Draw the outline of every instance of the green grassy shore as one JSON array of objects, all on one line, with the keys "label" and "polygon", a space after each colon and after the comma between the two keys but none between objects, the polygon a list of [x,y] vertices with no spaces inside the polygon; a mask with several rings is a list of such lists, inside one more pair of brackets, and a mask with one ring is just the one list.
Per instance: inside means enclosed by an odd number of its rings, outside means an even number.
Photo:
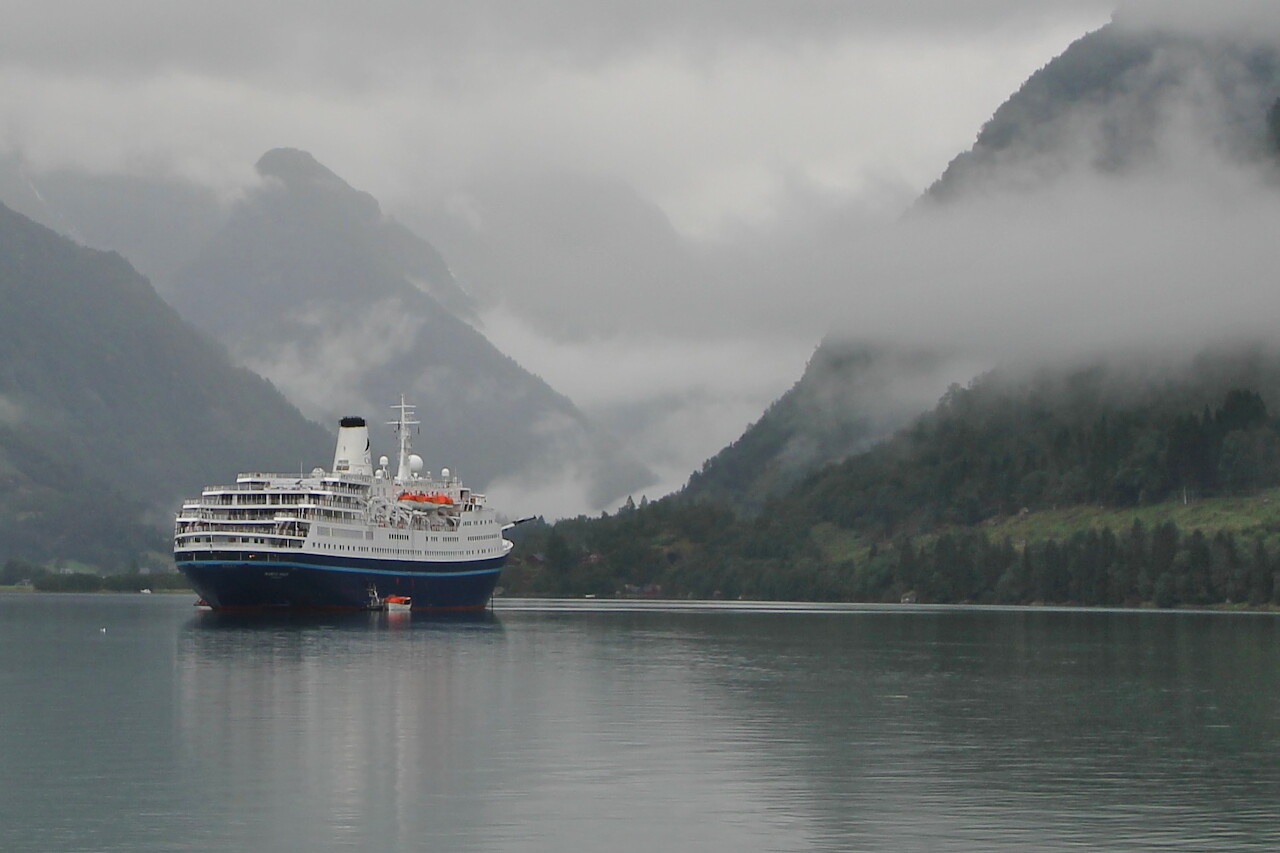
[{"label": "green grassy shore", "polygon": [[1280,489],[1272,489],[1245,497],[1223,497],[1201,500],[1191,499],[1135,508],[1115,508],[1088,506],[1074,506],[988,520],[982,526],[992,538],[1008,537],[1016,542],[1066,538],[1077,532],[1107,528],[1118,533],[1131,527],[1136,520],[1149,529],[1170,521],[1186,532],[1200,530],[1209,535],[1222,531],[1251,539],[1260,534],[1270,540],[1280,536]]}]

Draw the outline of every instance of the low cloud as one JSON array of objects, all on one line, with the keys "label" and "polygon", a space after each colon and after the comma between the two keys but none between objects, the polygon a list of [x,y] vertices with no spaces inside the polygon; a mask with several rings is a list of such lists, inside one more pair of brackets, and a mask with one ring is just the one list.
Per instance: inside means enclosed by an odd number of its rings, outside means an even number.
[{"label": "low cloud", "polygon": [[[233,2],[180,14],[157,0],[126,0],[107,11],[64,3],[30,4],[0,32],[1,152],[17,153],[32,169],[182,176],[232,197],[255,180],[251,165],[269,147],[301,146],[436,245],[486,308],[482,329],[496,344],[618,434],[663,476],[651,497],[680,483],[795,382],[818,341],[829,332],[945,352],[956,382],[985,365],[1141,346],[1189,348],[1225,337],[1267,334],[1280,302],[1270,282],[1280,258],[1274,169],[1238,139],[1259,139],[1264,110],[1280,93],[1248,81],[1223,97],[1239,57],[1217,56],[1220,78],[1193,71],[1203,57],[1168,48],[1113,98],[1040,129],[1044,146],[994,163],[991,181],[947,206],[911,204],[1026,76],[1111,14],[1111,3],[992,0],[823,4],[605,2],[410,4],[391,0],[318,12],[296,2],[243,6]],[[1274,2],[1150,2],[1124,2],[1116,28],[1271,37],[1280,33]],[[540,496],[529,511],[570,514],[591,505],[579,473],[566,471],[537,482],[497,483],[489,491]],[[1111,156],[1117,126],[1142,139],[1122,165]],[[298,354],[280,353],[267,372],[302,376]],[[298,389],[310,410],[321,406],[310,379]],[[1174,82],[1150,97],[1151,74]]]},{"label": "low cloud", "polygon": [[1125,346],[1195,348],[1224,338],[1269,334],[1280,305],[1280,294],[1269,283],[1280,264],[1280,246],[1273,236],[1280,227],[1280,199],[1265,172],[1243,168],[1214,181],[1158,173],[1119,178],[1084,178],[1025,197],[976,200],[922,215],[862,246],[857,261],[876,289],[842,301],[840,327],[850,335],[886,335],[898,341],[948,346],[1001,361],[1069,356]]},{"label": "low cloud", "polygon": [[1264,120],[1280,89],[1250,69],[1251,41],[1237,44],[1158,42],[1150,61],[1117,80],[1106,96],[1077,106],[978,168],[967,192],[950,204],[920,204],[904,222],[857,240],[811,267],[809,288],[824,289],[845,268],[855,268],[871,286],[852,290],[827,289],[840,296],[840,328],[859,335],[886,334],[899,341],[934,342],[1005,361],[1068,356],[1099,348],[1148,347],[1191,349],[1228,338],[1268,335],[1280,296],[1268,283],[1280,263],[1280,245],[1271,237],[1280,227],[1280,170]]},{"label": "low cloud", "polygon": [[567,467],[560,470],[530,475],[515,475],[499,478],[488,485],[485,491],[489,503],[496,508],[509,520],[537,516],[552,520],[586,514],[594,514],[607,508],[599,507],[590,475],[586,472]]},{"label": "low cloud", "polygon": [[369,400],[359,390],[365,386],[367,377],[409,350],[421,325],[421,320],[405,310],[399,299],[385,299],[367,306],[359,315],[343,309],[323,309],[305,305],[292,319],[295,324],[312,332],[305,337],[306,344],[283,343],[275,346],[260,340],[249,342],[236,353],[242,363],[273,382],[306,416],[318,422],[328,424],[347,414],[386,410],[387,400]]},{"label": "low cloud", "polygon": [[[695,338],[640,333],[602,337],[558,339],[547,336],[502,306],[483,316],[485,333],[498,347],[572,399],[588,417],[621,440],[632,455],[644,461],[659,479],[643,493],[655,498],[679,488],[708,457],[738,437],[770,404],[798,379],[815,343],[814,337],[743,336],[707,335]],[[558,493],[573,493],[572,481],[557,487]],[[609,508],[583,504],[598,510]]]},{"label": "low cloud", "polygon": [[1209,4],[1198,0],[1122,0],[1114,17],[1116,24],[1127,30],[1140,31],[1155,29],[1180,32],[1194,35],[1257,39],[1273,39],[1280,35],[1280,8],[1271,0],[1217,0]]},{"label": "low cloud", "polygon": [[9,427],[15,427],[22,426],[28,417],[27,408],[21,403],[12,399],[6,395],[0,394],[0,424]]},{"label": "low cloud", "polygon": [[197,9],[151,0],[128,0],[102,8],[53,0],[9,11],[0,34],[0,153],[19,153],[36,169],[84,168],[98,173],[173,174],[229,191],[253,180],[252,165],[264,151],[283,145],[304,148],[356,186],[370,191],[392,210],[412,209],[416,200],[475,182],[568,171],[616,180],[643,191],[683,233],[710,233],[737,219],[768,220],[781,189],[796,176],[825,189],[859,192],[884,180],[923,187],[1018,82],[1082,31],[1106,22],[1110,3],[1060,1],[1028,5],[1010,0],[842,4],[585,2],[564,0],[533,6],[508,0],[462,4],[381,2],[316,9],[299,3],[213,4]]},{"label": "low cloud", "polygon": [[[1158,47],[1150,65],[1137,68],[1098,102],[1079,105],[994,162],[958,200],[907,208],[903,193],[886,184],[879,197],[829,191],[796,180],[786,196],[786,217],[741,225],[700,240],[683,233],[627,193],[565,193],[578,206],[584,247],[610,249],[575,265],[572,242],[530,241],[508,260],[470,268],[515,284],[521,261],[531,282],[547,272],[542,251],[564,263],[544,286],[507,290],[505,310],[489,314],[486,329],[503,346],[658,460],[657,447],[681,446],[664,481],[669,486],[734,437],[799,375],[802,361],[823,334],[940,353],[938,368],[902,395],[926,409],[931,393],[949,381],[966,382],[980,370],[1125,352],[1184,353],[1230,340],[1272,336],[1280,295],[1269,283],[1280,263],[1280,176],[1267,147],[1263,116],[1276,94],[1246,73],[1247,49],[1175,45]],[[535,228],[553,236],[565,219],[549,194]],[[481,198],[476,221],[506,233]],[[631,241],[616,241],[610,222],[624,222]],[[644,405],[646,417],[626,418],[628,400]],[[633,216],[611,221],[629,207]]]},{"label": "low cloud", "polygon": [[395,70],[411,60],[426,65],[441,83],[456,83],[481,74],[493,79],[553,62],[560,66],[597,68],[626,57],[657,50],[678,51],[693,60],[707,60],[726,47],[747,42],[792,48],[825,45],[860,33],[963,39],[997,30],[1010,37],[1039,29],[1045,20],[1073,21],[1110,12],[1108,0],[1041,0],[1031,8],[1020,0],[968,0],[939,4],[931,0],[865,0],[856,4],[824,2],[789,4],[765,0],[553,0],[532,6],[518,0],[483,0],[462,4],[433,0],[373,0],[324,6],[292,0],[263,4],[234,0],[196,6],[156,0],[120,0],[107,6],[64,0],[44,0],[8,9],[0,41],[0,56],[32,67],[116,77],[184,73],[251,79],[273,76],[298,88],[339,83],[365,89],[384,87]]}]

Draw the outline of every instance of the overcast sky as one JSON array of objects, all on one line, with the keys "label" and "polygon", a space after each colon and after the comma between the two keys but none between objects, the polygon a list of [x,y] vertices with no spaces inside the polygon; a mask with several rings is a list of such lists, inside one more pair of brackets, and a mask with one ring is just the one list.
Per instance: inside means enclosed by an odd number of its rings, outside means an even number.
[{"label": "overcast sky", "polygon": [[799,181],[836,192],[919,191],[973,138],[982,121],[1030,73],[1080,35],[1108,20],[1111,3],[1086,0],[874,0],[870,2],[787,2],[754,0],[485,2],[210,3],[134,0],[93,5],[63,0],[9,0],[0,37],[0,91],[4,106],[3,143],[40,168],[70,162],[104,170],[168,170],[233,187],[250,179],[252,162],[269,147],[303,147],[351,182],[395,206],[399,201],[510,173],[564,169],[620,180],[655,202],[683,232],[703,233],[738,219],[768,219],[791,183]]},{"label": "overcast sky", "polygon": [[[977,265],[990,280],[981,298],[1016,302],[1022,284],[1001,274],[991,254],[975,251],[989,233],[966,232],[964,222],[929,225],[944,248],[931,262],[888,228],[1030,74],[1112,15],[1110,0],[680,0],[524,0],[213,3],[135,0],[88,4],[66,0],[7,0],[0,35],[0,153],[19,154],[33,172],[70,166],[98,172],[169,173],[213,186],[230,197],[253,181],[252,164],[277,145],[303,148],[434,243],[487,305],[486,333],[508,353],[605,422],[638,424],[627,436],[663,474],[660,494],[735,436],[797,378],[819,338],[835,325],[866,334],[912,330],[917,339],[972,313],[971,338],[994,335],[1010,318],[974,309],[973,290],[952,288],[947,310],[920,324],[912,313],[936,299],[929,283],[959,264]],[[1028,269],[1054,250],[1061,220],[1024,225],[1021,214],[994,210],[1019,235]],[[1187,25],[1203,26],[1206,4],[1178,3],[1175,9]],[[1070,193],[1059,211],[1090,221],[1089,205]],[[1163,15],[1171,4],[1150,0],[1132,14]],[[657,413],[643,426],[634,409],[648,400]],[[1060,276],[1084,274],[1064,260]],[[809,247],[824,256],[808,268]]]}]

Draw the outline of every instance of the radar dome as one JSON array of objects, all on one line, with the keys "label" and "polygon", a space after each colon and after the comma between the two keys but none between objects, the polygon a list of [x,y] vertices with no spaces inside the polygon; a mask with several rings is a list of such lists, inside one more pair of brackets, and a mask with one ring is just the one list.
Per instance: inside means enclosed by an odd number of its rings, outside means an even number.
[{"label": "radar dome", "polygon": [[443,468],[441,471],[441,475],[445,480],[449,479],[451,473],[449,468]]},{"label": "radar dome", "polygon": [[411,454],[409,457],[409,466],[411,473],[418,474],[422,469],[424,464],[422,457],[416,454]]},{"label": "radar dome", "polygon": [[385,467],[389,465],[389,458],[385,455],[379,456],[379,466]]}]

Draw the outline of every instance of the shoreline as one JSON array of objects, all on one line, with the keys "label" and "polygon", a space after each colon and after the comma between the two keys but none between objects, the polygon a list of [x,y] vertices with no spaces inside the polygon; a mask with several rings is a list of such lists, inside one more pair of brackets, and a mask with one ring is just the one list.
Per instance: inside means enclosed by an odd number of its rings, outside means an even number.
[{"label": "shoreline", "polygon": [[[1200,606],[1176,606],[1163,609],[1148,601],[1136,607],[1121,607],[1036,603],[1014,604],[952,603],[945,604],[853,601],[751,600],[645,598],[598,598],[502,595],[493,597],[490,609],[514,612],[541,610],[574,610],[604,612],[657,610],[718,611],[732,612],[827,613],[866,611],[922,611],[937,612],[949,610],[984,611],[1028,610],[1052,612],[1107,613],[1191,613],[1280,615],[1280,605],[1271,604],[1258,606],[1230,603]],[[0,585],[0,595],[46,594],[51,595],[197,595],[192,589],[157,589],[150,592],[109,590],[39,590],[31,586]]]}]

